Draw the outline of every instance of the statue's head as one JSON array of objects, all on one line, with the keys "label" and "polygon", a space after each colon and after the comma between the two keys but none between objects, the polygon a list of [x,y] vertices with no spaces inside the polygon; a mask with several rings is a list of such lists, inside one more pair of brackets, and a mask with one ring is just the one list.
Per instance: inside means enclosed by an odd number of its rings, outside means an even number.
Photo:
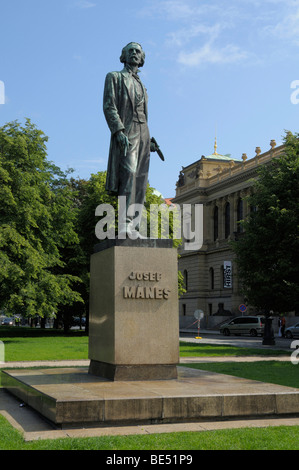
[{"label": "statue's head", "polygon": [[120,58],[120,62],[126,64],[130,64],[131,61],[133,61],[135,66],[136,64],[139,68],[143,66],[145,61],[145,54],[140,44],[139,44],[135,42],[132,42],[128,44],[122,49],[122,53]]}]

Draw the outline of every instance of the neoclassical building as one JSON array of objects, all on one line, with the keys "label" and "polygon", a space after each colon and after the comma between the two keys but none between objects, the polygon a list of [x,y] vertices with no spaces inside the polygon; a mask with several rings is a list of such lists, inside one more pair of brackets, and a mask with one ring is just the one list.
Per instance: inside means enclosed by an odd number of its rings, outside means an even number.
[{"label": "neoclassical building", "polygon": [[[180,320],[181,326],[186,325],[194,320],[194,312],[201,309],[205,315],[205,326],[211,326],[219,320],[219,315],[233,315],[240,314],[239,307],[246,302],[240,292],[234,254],[228,242],[242,235],[242,227],[238,222],[245,218],[249,210],[255,210],[249,207],[245,198],[250,193],[253,182],[257,177],[257,170],[260,165],[265,165],[283,151],[283,146],[276,147],[274,139],[270,143],[270,149],[262,154],[258,146],[255,151],[256,155],[249,160],[244,153],[241,160],[237,160],[228,155],[221,155],[217,153],[217,144],[215,139],[214,154],[207,156],[202,156],[199,160],[181,169],[176,189],[176,197],[171,201],[175,204],[203,204],[203,246],[198,250],[184,250],[184,243],[180,249],[179,268],[184,276],[187,291],[180,299]],[[254,309],[248,305],[246,313],[254,313]]]}]

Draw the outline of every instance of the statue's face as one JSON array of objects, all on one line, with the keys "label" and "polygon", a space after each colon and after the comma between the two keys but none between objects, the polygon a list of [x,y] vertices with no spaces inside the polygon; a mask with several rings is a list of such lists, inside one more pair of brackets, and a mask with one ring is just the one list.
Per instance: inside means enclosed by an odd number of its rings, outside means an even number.
[{"label": "statue's face", "polygon": [[129,44],[126,50],[126,63],[132,66],[139,66],[142,60],[142,51],[140,45],[135,43],[130,43],[132,44]]}]

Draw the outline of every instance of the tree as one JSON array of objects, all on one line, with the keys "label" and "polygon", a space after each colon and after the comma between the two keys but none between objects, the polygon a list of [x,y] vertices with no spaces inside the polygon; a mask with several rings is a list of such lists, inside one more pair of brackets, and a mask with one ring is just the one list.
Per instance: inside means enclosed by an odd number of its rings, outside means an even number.
[{"label": "tree", "polygon": [[4,308],[9,312],[19,313],[25,316],[36,316],[46,317],[57,313],[59,306],[83,300],[80,295],[73,287],[73,282],[80,282],[79,278],[70,274],[62,254],[64,250],[79,243],[74,227],[74,213],[72,209],[72,195],[66,175],[48,160],[46,147],[47,137],[27,119],[24,128],[17,122],[11,122],[0,128],[0,274],[0,308]]},{"label": "tree", "polygon": [[252,210],[243,224],[245,231],[238,241],[232,244],[237,257],[238,273],[243,286],[243,292],[250,304],[267,312],[271,310],[278,312],[298,310],[298,279],[299,270],[298,258],[299,192],[299,135],[287,133],[284,140],[285,145],[284,153],[260,169],[257,182],[253,185],[253,192],[248,201]]}]

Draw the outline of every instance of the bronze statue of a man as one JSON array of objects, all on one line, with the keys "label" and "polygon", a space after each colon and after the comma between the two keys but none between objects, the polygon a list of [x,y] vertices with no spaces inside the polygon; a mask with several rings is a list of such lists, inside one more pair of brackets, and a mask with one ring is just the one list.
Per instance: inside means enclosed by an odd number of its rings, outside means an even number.
[{"label": "bronze statue of a man", "polygon": [[[138,68],[144,66],[145,55],[140,44],[133,42],[123,48],[120,60],[124,65],[123,71],[107,73],[105,82],[103,106],[105,117],[111,132],[111,137],[106,184],[106,190],[111,194],[126,197],[126,208],[133,204],[143,204],[147,185],[150,157],[150,151],[158,150],[151,141],[147,123],[148,119],[148,98],[146,90],[138,75]],[[120,228],[126,230],[133,217],[126,217],[126,227]]]}]

